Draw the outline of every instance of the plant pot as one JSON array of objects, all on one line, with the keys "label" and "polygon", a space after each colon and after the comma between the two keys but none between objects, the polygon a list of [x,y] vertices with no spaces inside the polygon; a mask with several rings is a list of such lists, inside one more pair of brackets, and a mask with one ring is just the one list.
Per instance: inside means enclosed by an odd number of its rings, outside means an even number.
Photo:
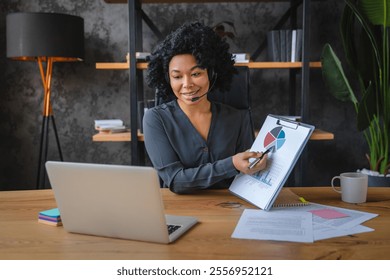
[{"label": "plant pot", "polygon": [[368,176],[368,187],[390,187],[390,176],[384,176],[379,174],[379,172],[373,171],[364,168],[358,171]]},{"label": "plant pot", "polygon": [[368,175],[368,186],[371,187],[390,187],[390,177],[378,176]]}]

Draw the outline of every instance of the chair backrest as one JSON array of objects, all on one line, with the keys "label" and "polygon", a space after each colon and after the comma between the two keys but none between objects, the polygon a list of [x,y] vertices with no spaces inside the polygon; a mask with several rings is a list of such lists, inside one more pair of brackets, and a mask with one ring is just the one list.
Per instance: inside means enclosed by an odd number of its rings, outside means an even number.
[{"label": "chair backrest", "polygon": [[250,109],[251,103],[249,92],[249,71],[248,67],[243,67],[239,66],[241,67],[236,67],[238,73],[235,75],[233,77],[231,88],[228,92],[221,92],[217,90],[212,91],[208,96],[209,100],[226,104],[238,109]]},{"label": "chair backrest", "polygon": [[[238,73],[235,75],[233,77],[231,88],[228,92],[221,92],[217,90],[211,91],[208,95],[208,99],[211,101],[222,103],[241,110],[248,110],[249,117],[253,133],[253,140],[254,138],[254,127],[252,118],[251,107],[251,102],[249,86],[249,68],[245,66],[236,67]],[[156,105],[158,105],[169,101],[171,100],[163,100],[160,96],[159,98],[156,91],[155,101],[156,99]]]},{"label": "chair backrest", "polygon": [[248,110],[249,118],[252,129],[253,135],[253,140],[255,135],[251,109],[251,99],[249,87],[249,68],[244,66],[236,67],[238,73],[233,76],[232,84],[230,90],[226,92],[221,92],[217,90],[211,92],[208,96],[209,100],[222,103],[241,110]]}]

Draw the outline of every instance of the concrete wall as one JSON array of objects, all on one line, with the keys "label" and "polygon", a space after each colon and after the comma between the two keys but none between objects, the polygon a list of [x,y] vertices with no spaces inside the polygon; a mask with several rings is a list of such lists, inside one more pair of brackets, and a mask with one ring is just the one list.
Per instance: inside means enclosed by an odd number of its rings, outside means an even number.
[{"label": "concrete wall", "polygon": [[[35,187],[40,136],[43,89],[36,63],[12,61],[6,58],[5,17],[10,12],[57,12],[83,16],[85,23],[85,61],[80,63],[58,63],[54,65],[52,86],[53,92],[53,107],[65,161],[125,164],[130,164],[130,143],[92,143],[92,136],[95,132],[93,125],[95,119],[120,118],[130,124],[128,71],[95,70],[95,62],[124,61],[128,50],[127,9],[126,4],[108,4],[101,0],[51,0],[7,0],[0,3],[0,139],[0,189],[27,189]],[[307,185],[328,185],[331,177],[344,171],[351,171],[366,165],[364,155],[366,148],[361,134],[356,131],[352,104],[338,102],[325,91],[320,70],[312,70],[311,75],[310,106],[310,124],[335,133],[335,141],[311,141],[308,146],[308,169],[304,171]],[[222,21],[233,21],[237,35],[230,43],[232,52],[246,52],[253,53],[279,18],[288,8],[288,3],[250,3],[189,4],[144,4],[144,10],[155,23],[164,35],[187,20],[199,19],[211,26]],[[251,70],[251,88],[255,125],[260,126],[267,114],[288,114],[288,70]],[[340,38],[338,32],[338,24],[344,1],[333,0],[329,1],[312,1],[311,33],[312,59],[318,60],[323,44],[328,41],[340,50]],[[147,26],[143,24],[144,51],[151,51],[158,39]],[[59,159],[52,132],[51,133],[49,159]],[[153,96],[153,90],[145,88],[146,99]],[[259,61],[265,60],[266,53],[259,56]]]}]

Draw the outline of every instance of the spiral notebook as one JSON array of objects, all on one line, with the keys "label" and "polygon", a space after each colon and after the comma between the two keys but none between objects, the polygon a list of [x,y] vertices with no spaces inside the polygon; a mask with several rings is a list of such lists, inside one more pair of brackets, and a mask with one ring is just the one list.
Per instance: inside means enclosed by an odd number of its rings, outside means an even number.
[{"label": "spiral notebook", "polygon": [[288,188],[282,188],[282,189],[278,195],[272,207],[289,207],[306,206],[310,204],[309,202],[304,199],[304,198],[299,196],[290,189]]}]

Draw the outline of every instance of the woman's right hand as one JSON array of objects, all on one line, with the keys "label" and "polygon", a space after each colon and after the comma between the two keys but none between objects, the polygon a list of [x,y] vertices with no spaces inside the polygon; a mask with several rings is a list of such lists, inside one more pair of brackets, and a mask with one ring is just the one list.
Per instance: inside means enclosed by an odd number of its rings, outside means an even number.
[{"label": "woman's right hand", "polygon": [[245,152],[239,153],[237,154],[232,157],[233,164],[236,169],[242,173],[247,174],[253,174],[258,172],[262,170],[266,167],[266,164],[268,156],[266,154],[253,168],[249,169],[250,164],[249,159],[252,158],[259,158],[261,157],[263,153],[261,152],[251,152],[247,151],[249,152]]}]

